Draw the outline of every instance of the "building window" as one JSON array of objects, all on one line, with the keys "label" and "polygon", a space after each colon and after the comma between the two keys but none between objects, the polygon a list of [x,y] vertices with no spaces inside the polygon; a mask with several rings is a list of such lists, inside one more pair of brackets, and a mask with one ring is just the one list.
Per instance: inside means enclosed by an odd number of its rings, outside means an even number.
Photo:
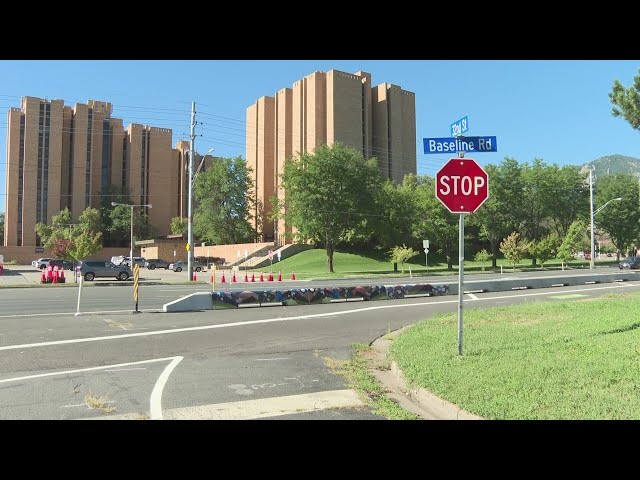
[{"label": "building window", "polygon": [[44,120],[44,104],[40,102],[39,120],[38,141],[37,164],[37,178],[36,201],[36,223],[42,222],[42,194],[43,172],[43,152],[44,134],[43,130]]},{"label": "building window", "polygon": [[85,169],[85,208],[90,207],[90,189],[91,167],[91,151],[92,129],[92,108],[88,108],[88,113],[87,141],[87,151]]},{"label": "building window", "polygon": [[145,190],[146,168],[146,163],[148,144],[147,145],[149,132],[143,129],[142,134],[142,141],[141,164],[140,189],[140,200],[143,205],[145,202]]},{"label": "building window", "polygon": [[23,197],[24,187],[23,183],[24,175],[24,147],[25,125],[25,116],[21,114],[20,123],[20,131],[19,154],[19,168],[18,191],[18,203],[17,226],[17,246],[22,246],[22,231],[23,222],[22,218],[23,208]]},{"label": "building window", "polygon": [[101,188],[104,193],[109,185],[109,169],[110,161],[109,163],[110,151],[110,141],[109,120],[103,120],[102,156],[101,175]]},{"label": "building window", "polygon": [[[44,150],[44,173],[43,196],[43,200],[42,202],[43,206],[42,213],[44,222],[47,223],[48,217],[48,173],[49,149],[50,127],[50,104],[46,104],[45,111],[46,112],[45,117]],[[40,242],[38,241],[37,245],[40,246]]]}]

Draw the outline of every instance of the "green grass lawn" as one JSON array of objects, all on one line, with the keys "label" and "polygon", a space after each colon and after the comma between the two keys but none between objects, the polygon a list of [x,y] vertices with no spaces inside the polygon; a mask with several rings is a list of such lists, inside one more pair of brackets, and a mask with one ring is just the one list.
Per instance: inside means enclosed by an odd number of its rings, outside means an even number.
[{"label": "green grass lawn", "polygon": [[442,315],[415,325],[402,334],[393,342],[390,353],[410,381],[470,412],[488,419],[640,419],[640,294],[634,293],[580,301],[533,302],[528,304],[497,308],[465,310],[464,319],[464,356],[457,356],[457,313]]},{"label": "green grass lawn", "polygon": [[[393,265],[388,259],[387,252],[379,250],[358,251],[338,251],[334,253],[334,273],[329,273],[326,252],[323,248],[304,251],[282,261],[273,263],[274,276],[281,270],[284,279],[289,279],[293,270],[298,279],[353,278],[370,277],[401,276],[401,265],[398,265],[398,272],[393,272]],[[456,256],[453,266],[453,270],[448,270],[446,260],[434,254],[429,254],[429,268],[425,267],[425,256],[423,251],[404,265],[404,275],[409,276],[409,265],[413,275],[421,276],[428,274],[444,275],[457,274],[458,270],[458,261]],[[465,274],[482,273],[482,264],[466,258],[465,263]],[[497,263],[498,267],[495,271],[499,271],[502,264],[504,272],[513,272],[513,265],[500,258]],[[585,260],[574,260],[569,264],[569,268],[589,268],[589,262]],[[516,265],[516,270],[531,268],[531,259],[525,259]],[[616,264],[615,257],[597,260],[597,265]],[[559,260],[552,260],[545,263],[545,268],[559,268],[561,264]],[[491,271],[491,262],[485,264],[486,272]],[[268,272],[268,265],[263,271]],[[535,268],[540,269],[539,265]]]}]

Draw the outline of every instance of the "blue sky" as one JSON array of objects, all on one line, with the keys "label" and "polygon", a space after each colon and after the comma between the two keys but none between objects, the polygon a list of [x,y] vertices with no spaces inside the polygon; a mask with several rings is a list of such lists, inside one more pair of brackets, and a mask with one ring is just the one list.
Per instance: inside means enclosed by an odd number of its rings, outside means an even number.
[{"label": "blue sky", "polygon": [[[245,109],[261,96],[269,95],[316,70],[327,71],[333,68],[347,72],[366,71],[372,74],[373,86],[386,81],[416,93],[418,173],[433,175],[451,155],[423,155],[423,137],[449,137],[449,124],[467,114],[470,128],[466,135],[497,136],[498,153],[479,153],[473,156],[480,164],[498,163],[507,155],[525,163],[539,157],[551,164],[582,164],[602,156],[616,153],[640,158],[640,133],[623,120],[612,117],[608,94],[615,79],[629,87],[640,66],[640,61],[511,60],[228,60],[178,61],[165,60],[29,61],[0,61],[1,80],[0,85],[0,152],[0,185],[5,186],[7,109],[20,106],[20,96],[63,99],[67,105],[94,99],[113,103],[113,116],[123,119],[124,124],[140,123],[173,129],[173,143],[181,139],[188,139],[191,101],[196,101],[197,119],[204,123],[197,128],[196,151],[203,153],[212,148],[218,156],[245,156]],[[0,188],[0,212],[5,210],[5,188]]]}]

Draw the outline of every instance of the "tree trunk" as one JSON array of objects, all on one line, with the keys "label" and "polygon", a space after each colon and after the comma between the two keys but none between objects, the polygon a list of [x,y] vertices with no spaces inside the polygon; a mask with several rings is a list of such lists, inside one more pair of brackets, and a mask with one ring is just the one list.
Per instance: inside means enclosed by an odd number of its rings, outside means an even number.
[{"label": "tree trunk", "polygon": [[398,272],[398,267],[397,262],[394,262],[393,264],[394,272]]},{"label": "tree trunk", "polygon": [[535,256],[533,257],[532,258],[532,264],[531,262],[532,267],[535,267],[537,264],[537,260]]},{"label": "tree trunk", "polygon": [[332,273],[334,272],[333,267],[333,260],[334,248],[331,242],[327,241],[326,245],[326,249],[328,266],[328,270],[331,274]]},{"label": "tree trunk", "polygon": [[498,244],[496,243],[491,243],[492,255],[492,268],[497,268],[497,262]]}]

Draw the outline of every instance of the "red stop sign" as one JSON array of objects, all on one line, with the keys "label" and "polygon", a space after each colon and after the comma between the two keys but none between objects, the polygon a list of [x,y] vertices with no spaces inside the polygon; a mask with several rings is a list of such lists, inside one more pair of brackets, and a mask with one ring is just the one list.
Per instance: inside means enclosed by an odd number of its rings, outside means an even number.
[{"label": "red stop sign", "polygon": [[451,213],[471,213],[477,210],[488,198],[488,174],[472,158],[452,158],[436,173],[436,196]]}]

